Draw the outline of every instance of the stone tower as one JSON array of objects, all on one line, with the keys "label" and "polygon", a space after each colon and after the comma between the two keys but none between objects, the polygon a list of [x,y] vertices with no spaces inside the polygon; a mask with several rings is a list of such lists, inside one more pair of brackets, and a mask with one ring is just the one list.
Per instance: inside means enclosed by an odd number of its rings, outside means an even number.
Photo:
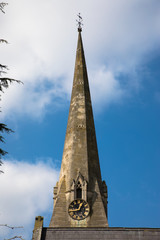
[{"label": "stone tower", "polygon": [[[76,56],[75,68],[73,84],[71,100],[68,121],[65,141],[62,161],[59,181],[54,188],[54,206],[53,213],[50,224],[50,227],[108,227],[107,212],[107,187],[104,180],[102,182],[97,146],[94,122],[92,108],[89,86],[85,59],[81,33],[82,30],[80,26],[78,29],[78,40]],[[79,207],[77,202],[73,203],[75,204],[74,211],[72,210],[73,206],[71,204],[71,211],[74,213],[69,213],[69,207],[70,203],[78,199],[83,199],[88,205],[88,214],[84,213],[86,209],[82,207],[76,212]],[[88,216],[81,216],[83,210],[83,214]]]}]

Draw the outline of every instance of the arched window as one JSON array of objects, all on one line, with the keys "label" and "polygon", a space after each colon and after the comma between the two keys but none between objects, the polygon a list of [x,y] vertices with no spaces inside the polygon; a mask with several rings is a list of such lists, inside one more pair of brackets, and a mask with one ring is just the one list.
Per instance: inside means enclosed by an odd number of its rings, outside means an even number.
[{"label": "arched window", "polygon": [[81,199],[82,197],[82,187],[79,181],[78,182],[76,186],[76,198],[77,198]]}]

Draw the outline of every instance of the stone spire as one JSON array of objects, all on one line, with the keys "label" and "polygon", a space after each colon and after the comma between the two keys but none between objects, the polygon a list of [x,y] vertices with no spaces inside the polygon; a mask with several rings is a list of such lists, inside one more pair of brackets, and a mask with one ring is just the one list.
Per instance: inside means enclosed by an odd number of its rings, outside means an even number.
[{"label": "stone spire", "polygon": [[[107,187],[104,181],[102,183],[99,161],[96,138],[94,122],[91,101],[88,79],[87,71],[84,52],[81,34],[82,29],[80,25],[78,28],[78,42],[77,47],[75,67],[73,84],[71,100],[68,121],[66,134],[63,155],[60,174],[59,181],[54,189],[54,206],[52,218],[50,223],[50,227],[75,227],[79,226],[86,227],[104,227],[108,226],[107,213]],[[71,201],[77,198],[77,188],[81,188],[82,193],[81,198],[88,202],[90,207],[90,215],[85,219],[80,221],[74,220],[68,215],[68,207]]]}]

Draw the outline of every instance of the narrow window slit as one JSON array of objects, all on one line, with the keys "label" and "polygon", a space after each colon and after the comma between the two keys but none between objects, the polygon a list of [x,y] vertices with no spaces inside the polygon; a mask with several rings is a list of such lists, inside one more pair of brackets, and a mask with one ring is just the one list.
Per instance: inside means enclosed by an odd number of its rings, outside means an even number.
[{"label": "narrow window slit", "polygon": [[76,196],[79,200],[80,199],[82,198],[82,188],[80,182],[78,182],[76,188]]}]

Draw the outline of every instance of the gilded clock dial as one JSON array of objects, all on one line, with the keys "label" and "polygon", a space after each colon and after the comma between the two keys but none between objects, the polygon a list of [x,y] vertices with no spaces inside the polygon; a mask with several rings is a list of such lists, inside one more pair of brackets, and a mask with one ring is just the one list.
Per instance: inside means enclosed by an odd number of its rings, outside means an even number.
[{"label": "gilded clock dial", "polygon": [[88,216],[89,212],[89,206],[87,202],[81,199],[77,199],[73,201],[72,201],[69,206],[68,211],[68,212],[70,216],[71,217],[75,220],[82,220]]}]

